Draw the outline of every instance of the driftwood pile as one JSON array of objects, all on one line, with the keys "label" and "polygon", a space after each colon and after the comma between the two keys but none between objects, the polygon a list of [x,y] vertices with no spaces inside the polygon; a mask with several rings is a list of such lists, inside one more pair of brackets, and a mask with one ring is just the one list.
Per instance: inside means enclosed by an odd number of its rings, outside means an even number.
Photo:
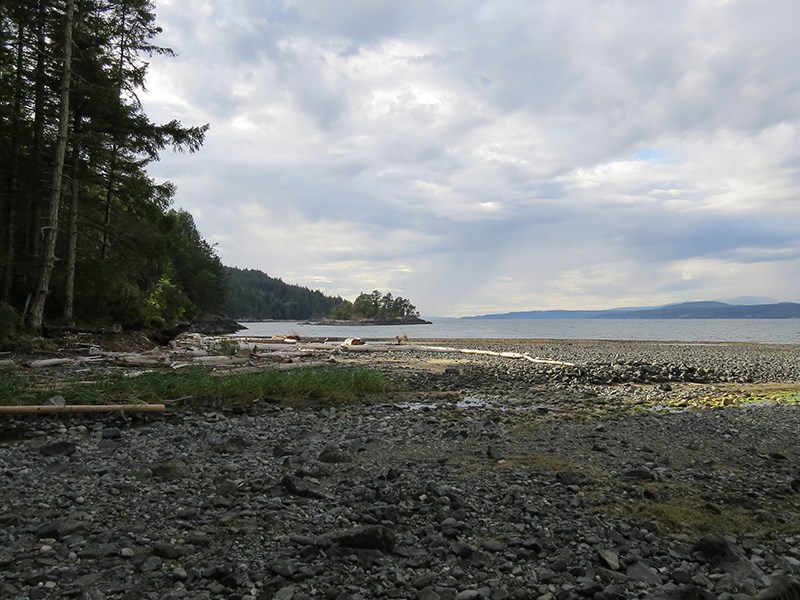
[{"label": "driftwood pile", "polygon": [[415,352],[420,353],[460,353],[472,355],[494,356],[554,365],[574,366],[569,363],[531,356],[527,353],[505,352],[415,344],[409,343],[405,336],[398,336],[394,342],[366,342],[357,338],[348,338],[343,341],[313,340],[303,340],[295,335],[266,338],[232,338],[203,336],[199,334],[185,334],[164,347],[156,347],[146,352],[108,352],[94,346],[87,347],[85,355],[26,360],[0,359],[0,370],[21,369],[72,368],[76,369],[89,368],[95,365],[113,365],[135,367],[168,367],[176,370],[192,366],[203,366],[217,369],[274,368],[281,369],[318,366],[335,362],[337,355],[347,353]]}]

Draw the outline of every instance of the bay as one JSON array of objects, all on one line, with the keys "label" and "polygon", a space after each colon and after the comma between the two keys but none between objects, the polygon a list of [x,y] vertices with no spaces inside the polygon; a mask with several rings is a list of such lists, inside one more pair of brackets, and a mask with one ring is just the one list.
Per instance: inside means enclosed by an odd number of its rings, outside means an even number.
[{"label": "bay", "polygon": [[235,337],[284,335],[294,333],[304,337],[326,337],[337,338],[358,337],[363,339],[390,340],[405,333],[410,340],[435,338],[450,339],[569,339],[636,340],[693,342],[749,342],[795,344],[800,343],[800,319],[702,319],[548,320],[487,320],[427,317],[433,323],[429,325],[373,326],[335,326],[313,325],[290,321],[242,322],[246,329],[234,334]]}]

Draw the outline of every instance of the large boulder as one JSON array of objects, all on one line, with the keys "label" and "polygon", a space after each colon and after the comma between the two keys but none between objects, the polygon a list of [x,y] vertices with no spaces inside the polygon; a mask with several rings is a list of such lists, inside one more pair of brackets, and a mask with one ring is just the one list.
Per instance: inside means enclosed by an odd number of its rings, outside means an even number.
[{"label": "large boulder", "polygon": [[205,314],[194,319],[190,325],[189,330],[191,332],[206,335],[221,335],[238,332],[246,328],[231,318],[219,315]]}]

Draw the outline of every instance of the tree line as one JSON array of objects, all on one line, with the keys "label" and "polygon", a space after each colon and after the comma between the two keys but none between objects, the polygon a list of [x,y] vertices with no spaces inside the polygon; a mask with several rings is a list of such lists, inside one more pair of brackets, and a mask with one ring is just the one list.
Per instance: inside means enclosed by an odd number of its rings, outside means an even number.
[{"label": "tree line", "polygon": [[286,320],[322,318],[337,306],[343,302],[342,298],[328,296],[317,290],[283,282],[280,278],[273,278],[259,270],[225,267],[229,289],[227,300],[224,307],[225,313],[235,319],[245,321],[254,321],[271,319]]},{"label": "tree line", "polygon": [[176,120],[163,124],[153,123],[145,113],[138,95],[144,88],[149,56],[173,56],[173,51],[154,43],[160,30],[155,21],[154,3],[146,0],[5,0],[0,3],[0,310],[0,314],[15,314],[30,330],[40,331],[45,323],[108,323],[134,328],[190,317],[199,312],[219,312],[225,300],[226,288],[224,269],[212,246],[200,236],[189,213],[170,208],[176,188],[169,182],[156,182],[146,171],[164,149],[193,153],[203,145],[208,125],[186,126]]}]

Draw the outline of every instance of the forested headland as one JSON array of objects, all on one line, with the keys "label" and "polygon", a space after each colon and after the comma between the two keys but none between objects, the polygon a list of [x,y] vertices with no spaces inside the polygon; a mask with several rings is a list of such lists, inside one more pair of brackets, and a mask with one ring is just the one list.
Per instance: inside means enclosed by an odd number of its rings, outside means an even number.
[{"label": "forested headland", "polygon": [[225,272],[213,248],[200,236],[189,213],[171,208],[175,187],[169,182],[155,182],[146,169],[165,150],[193,153],[202,147],[208,126],[152,122],[144,112],[138,95],[144,88],[149,56],[174,54],[171,49],[158,46],[153,2],[146,0],[19,0],[0,3],[0,323],[7,329],[22,321],[28,331],[39,332],[45,324],[112,324],[130,328],[173,322],[199,313],[221,311],[225,296]]},{"label": "forested headland", "polygon": [[222,314],[242,320],[331,318],[357,320],[419,316],[408,300],[375,291],[351,302],[273,278],[260,271],[224,267],[212,246],[200,235],[189,212],[171,207],[176,189],[172,183],[155,181],[146,170],[165,150],[191,154],[202,148],[209,125],[185,125],[176,120],[155,124],[146,114],[138,96],[144,89],[150,56],[172,56],[174,51],[155,43],[160,32],[151,0],[22,0],[0,3],[0,341],[21,332],[41,333],[44,329],[82,327],[126,329],[165,328],[203,316]]},{"label": "forested headland", "polygon": [[227,299],[224,306],[224,312],[235,319],[245,321],[272,320],[292,320],[309,319],[325,317],[337,306],[344,302],[342,298],[328,296],[319,291],[298,285],[285,283],[279,278],[274,278],[258,270],[225,267],[228,285]]},{"label": "forested headland", "polygon": [[285,283],[279,278],[274,278],[258,270],[225,267],[229,292],[223,309],[226,314],[241,321],[278,320],[311,320],[319,322],[347,321],[380,322],[404,320],[410,322],[419,320],[419,313],[414,305],[405,298],[376,290],[369,293],[361,292],[354,301],[326,295],[319,291],[298,285]]}]

